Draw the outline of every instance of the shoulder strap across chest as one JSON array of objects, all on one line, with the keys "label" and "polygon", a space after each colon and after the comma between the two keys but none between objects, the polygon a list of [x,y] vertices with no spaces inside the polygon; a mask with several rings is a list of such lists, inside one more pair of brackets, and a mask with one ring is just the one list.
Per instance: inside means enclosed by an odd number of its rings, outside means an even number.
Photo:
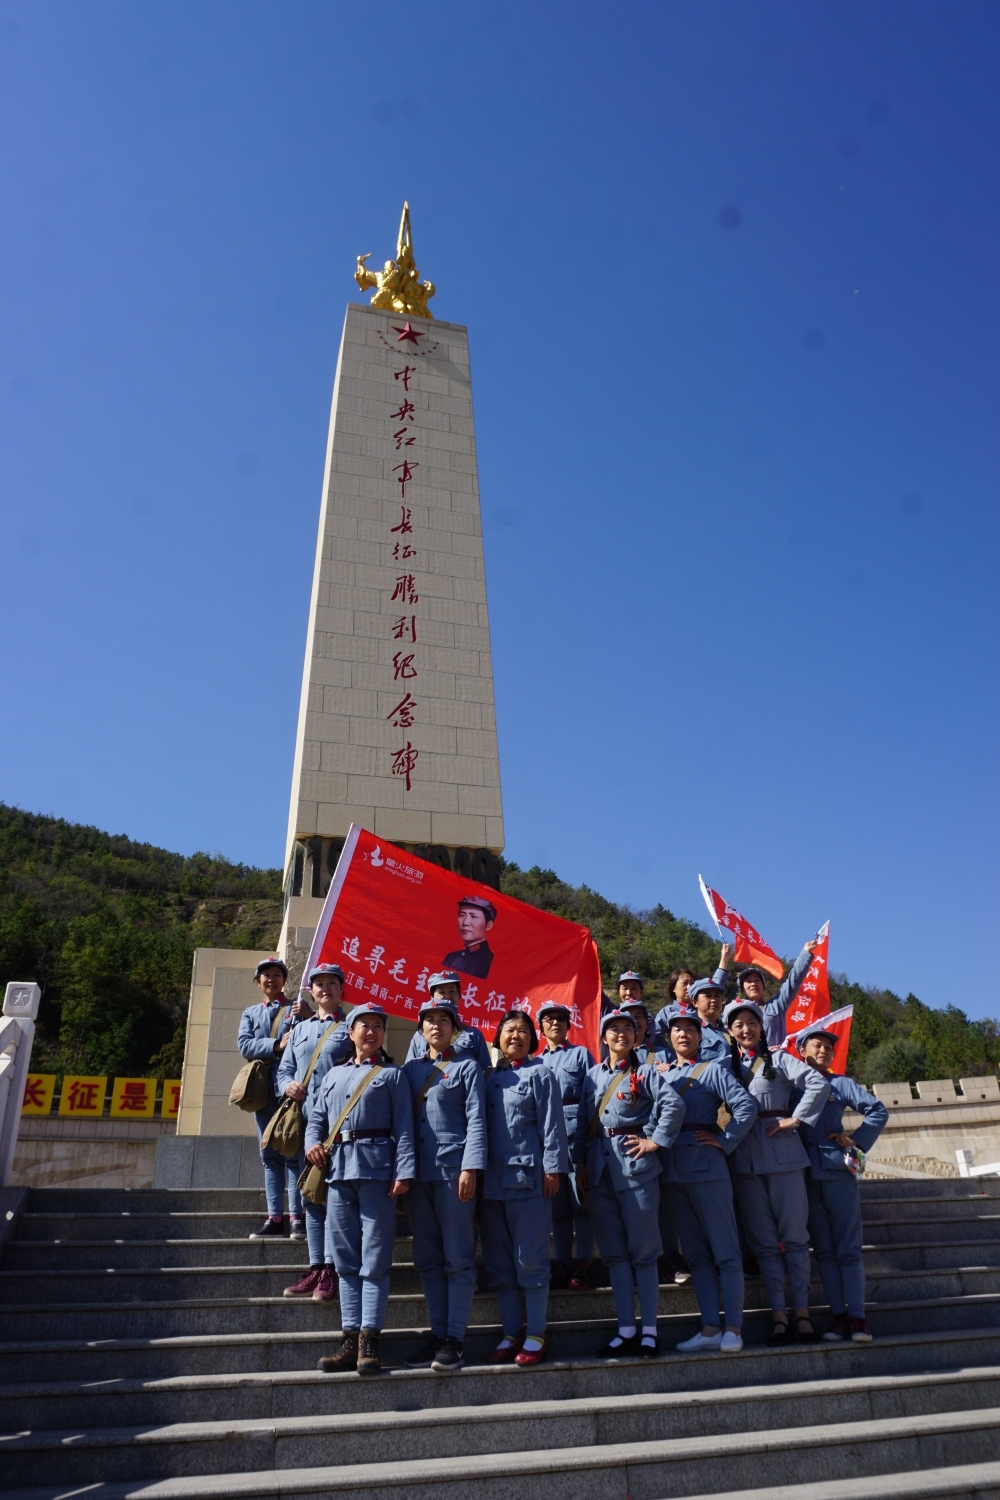
[{"label": "shoulder strap across chest", "polygon": [[679,1083],[676,1087],[676,1092],[682,1097],[687,1093],[697,1079],[705,1070],[708,1066],[709,1059],[700,1063],[693,1068],[690,1074]]},{"label": "shoulder strap across chest", "polygon": [[431,1071],[414,1097],[414,1111],[417,1112],[421,1103],[425,1100],[431,1088],[443,1075],[449,1063],[440,1057],[435,1060]]},{"label": "shoulder strap across chest", "polygon": [[279,1007],[271,1027],[270,1034],[270,1040],[276,1040],[280,1026],[289,1008],[287,1005]]},{"label": "shoulder strap across chest", "polygon": [[325,1143],[328,1150],[340,1132],[347,1118],[369,1085],[383,1069],[382,1065],[377,1065],[371,1068],[351,1096],[339,1115]]}]

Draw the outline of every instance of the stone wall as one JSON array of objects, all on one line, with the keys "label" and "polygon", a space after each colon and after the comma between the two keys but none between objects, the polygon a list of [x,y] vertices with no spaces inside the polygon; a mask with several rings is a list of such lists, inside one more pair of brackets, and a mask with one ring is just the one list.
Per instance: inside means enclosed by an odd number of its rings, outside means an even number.
[{"label": "stone wall", "polygon": [[153,1180],[157,1140],[175,1135],[175,1121],[148,1120],[136,1121],[103,1119],[77,1120],[56,1117],[22,1117],[11,1177],[11,1186],[24,1187],[133,1188],[150,1187]]}]

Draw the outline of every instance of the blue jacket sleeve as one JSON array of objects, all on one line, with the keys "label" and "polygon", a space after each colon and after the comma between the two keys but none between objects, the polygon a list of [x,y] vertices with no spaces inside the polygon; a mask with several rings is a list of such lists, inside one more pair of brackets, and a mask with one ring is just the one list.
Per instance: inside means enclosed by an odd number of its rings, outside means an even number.
[{"label": "blue jacket sleeve", "polygon": [[764,1006],[765,1022],[782,1017],[792,1003],[811,965],[813,956],[805,947],[798,956],[775,997]]},{"label": "blue jacket sleeve", "polygon": [[539,1132],[543,1142],[543,1172],[548,1173],[567,1173],[569,1169],[569,1154],[564,1112],[560,1092],[554,1075],[548,1067],[543,1065],[534,1070],[536,1106]]},{"label": "blue jacket sleeve", "polygon": [[842,1079],[834,1081],[832,1088],[848,1105],[863,1116],[863,1124],[851,1132],[851,1137],[862,1151],[868,1152],[888,1122],[888,1111],[885,1105],[853,1080]]},{"label": "blue jacket sleeve", "polygon": [[314,1145],[323,1144],[329,1131],[329,1124],[327,1102],[325,1096],[320,1096],[315,1102],[309,1113],[306,1126],[304,1149],[308,1150]]},{"label": "blue jacket sleeve", "polygon": [[281,1055],[281,1059],[278,1066],[276,1076],[277,1092],[279,1096],[283,1095],[287,1084],[295,1081],[296,1069],[296,1061],[293,1042],[289,1041]]},{"label": "blue jacket sleeve", "polygon": [[830,1093],[830,1081],[825,1075],[784,1051],[780,1055],[782,1068],[799,1095],[792,1114],[803,1124],[814,1126],[819,1119]]},{"label": "blue jacket sleeve", "polygon": [[246,1061],[257,1060],[272,1061],[278,1052],[278,1038],[272,1041],[269,1035],[262,1038],[255,1035],[252,1011],[257,1007],[249,1007],[242,1015],[238,1032],[237,1044],[240,1054]]},{"label": "blue jacket sleeve", "polygon": [[396,1145],[394,1175],[397,1180],[413,1180],[417,1177],[413,1125],[413,1105],[412,1096],[407,1078],[400,1069],[395,1076],[392,1113],[392,1127]]},{"label": "blue jacket sleeve", "polygon": [[467,1130],[461,1170],[485,1171],[488,1153],[486,1131],[485,1085],[482,1071],[477,1064],[468,1069],[466,1101],[466,1124]]},{"label": "blue jacket sleeve", "polygon": [[588,1073],[582,1084],[580,1105],[577,1111],[574,1138],[569,1144],[571,1160],[575,1164],[585,1165],[587,1158],[587,1144],[590,1125],[597,1108],[596,1085],[592,1074]]},{"label": "blue jacket sleeve", "polygon": [[719,966],[714,972],[712,978],[712,983],[720,988],[725,992],[728,992],[730,976],[730,971]]},{"label": "blue jacket sleeve", "polygon": [[749,1093],[727,1068],[717,1065],[717,1079],[719,1090],[732,1116],[727,1128],[716,1137],[727,1156],[749,1131],[757,1116],[758,1106]]},{"label": "blue jacket sleeve", "polygon": [[418,1029],[411,1037],[405,1060],[405,1062],[410,1062],[422,1057],[427,1054],[427,1044]]},{"label": "blue jacket sleeve", "polygon": [[658,1071],[654,1071],[650,1079],[655,1081],[654,1110],[645,1128],[645,1134],[656,1142],[659,1147],[668,1148],[673,1145],[684,1122],[685,1110],[683,1099]]}]

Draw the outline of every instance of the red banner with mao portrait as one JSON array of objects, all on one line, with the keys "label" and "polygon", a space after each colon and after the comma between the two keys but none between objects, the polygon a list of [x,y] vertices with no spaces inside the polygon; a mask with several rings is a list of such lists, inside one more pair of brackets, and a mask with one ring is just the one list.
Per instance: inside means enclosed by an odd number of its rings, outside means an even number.
[{"label": "red banner with mao portrait", "polygon": [[542,1001],[556,1000],[571,1010],[570,1043],[587,1046],[595,1056],[602,995],[598,954],[589,930],[436,866],[381,840],[356,824],[351,827],[322,911],[305,973],[320,963],[338,963],[345,972],[344,1005],[377,1000],[389,1013],[416,1021],[430,974],[448,967],[461,976],[461,1015],[464,1025],[480,1028],[491,1042],[500,1017],[515,1008],[535,1017]]}]

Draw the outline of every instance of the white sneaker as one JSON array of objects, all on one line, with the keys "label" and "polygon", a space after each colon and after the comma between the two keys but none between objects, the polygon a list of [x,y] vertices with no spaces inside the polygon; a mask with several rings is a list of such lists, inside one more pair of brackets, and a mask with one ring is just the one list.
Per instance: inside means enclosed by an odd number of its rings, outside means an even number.
[{"label": "white sneaker", "polygon": [[676,1345],[677,1351],[684,1353],[691,1352],[716,1351],[722,1347],[724,1336],[720,1333],[708,1337],[700,1332],[693,1337]]},{"label": "white sneaker", "polygon": [[743,1347],[743,1341],[741,1336],[730,1331],[726,1331],[722,1336],[719,1346],[721,1352],[734,1353],[742,1351]]}]

